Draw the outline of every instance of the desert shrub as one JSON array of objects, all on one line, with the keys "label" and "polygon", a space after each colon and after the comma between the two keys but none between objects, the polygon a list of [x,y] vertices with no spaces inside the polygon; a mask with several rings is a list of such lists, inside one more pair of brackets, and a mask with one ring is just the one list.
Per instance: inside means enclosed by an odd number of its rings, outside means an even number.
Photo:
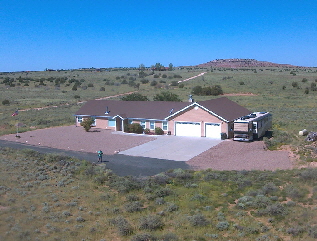
[{"label": "desert shrub", "polygon": [[100,87],[100,91],[105,91],[105,87]]},{"label": "desert shrub", "polygon": [[273,204],[266,207],[266,210],[265,210],[268,215],[277,216],[284,216],[288,214],[288,211],[287,210],[282,204],[278,203],[277,204]]},{"label": "desert shrub", "polygon": [[222,222],[218,222],[216,226],[217,229],[221,231],[226,230],[229,228],[229,223],[226,221],[220,221]]},{"label": "desert shrub", "polygon": [[160,197],[155,199],[155,203],[158,205],[163,205],[165,202],[164,198]]},{"label": "desert shrub", "polygon": [[142,79],[139,81],[143,84],[145,84],[149,83],[149,80],[148,79]]},{"label": "desert shrub", "polygon": [[197,215],[189,216],[188,219],[189,223],[193,226],[205,226],[209,224],[209,220],[208,222],[204,215],[200,214],[195,214]]},{"label": "desert shrub", "polygon": [[193,201],[197,201],[202,202],[208,199],[207,198],[207,197],[201,194],[194,194],[196,195],[192,196],[190,200]]},{"label": "desert shrub", "polygon": [[159,127],[155,127],[155,134],[158,135],[163,135],[164,133],[164,131]]},{"label": "desert shrub", "polygon": [[168,204],[170,205],[164,210],[167,212],[171,212],[178,211],[179,207],[179,206],[173,203]]},{"label": "desert shrub", "polygon": [[150,215],[140,218],[139,222],[139,226],[141,230],[146,230],[153,231],[158,229],[162,229],[164,225],[160,217],[152,215]]},{"label": "desert shrub", "polygon": [[284,190],[287,196],[288,196],[294,199],[300,199],[304,197],[306,193],[307,190],[306,190],[302,188],[298,188],[292,185],[289,185],[285,187]]},{"label": "desert shrub", "polygon": [[287,229],[286,228],[286,233],[289,234],[291,234],[293,236],[297,236],[305,232],[306,230],[304,227],[300,226],[294,226],[296,227],[291,227]]},{"label": "desert shrub", "polygon": [[181,83],[177,86],[180,88],[184,88],[185,85],[182,83]]},{"label": "desert shrub", "polygon": [[110,220],[111,223],[115,225],[115,226],[118,230],[119,234],[122,236],[128,236],[132,234],[133,232],[133,228],[129,222],[123,217],[121,216],[119,216],[115,218]]},{"label": "desert shrub", "polygon": [[299,178],[305,181],[317,180],[317,169],[315,168],[308,168],[310,169],[306,169],[299,172]]},{"label": "desert shrub", "polygon": [[162,188],[159,188],[154,191],[156,192],[154,192],[156,197],[165,197],[171,195],[173,192],[170,188],[166,187]]},{"label": "desert shrub", "polygon": [[85,219],[83,217],[79,216],[76,218],[77,223],[78,222],[85,222]]},{"label": "desert shrub", "polygon": [[158,237],[158,240],[167,241],[175,241],[179,240],[176,234],[170,233],[166,234],[165,234],[160,237]]},{"label": "desert shrub", "polygon": [[152,234],[148,233],[142,233],[140,234],[136,234],[136,235],[132,237],[131,241],[155,241],[156,239]]},{"label": "desert shrub", "polygon": [[293,83],[292,81],[292,87],[294,88],[298,88],[298,84],[295,80]]},{"label": "desert shrub", "polygon": [[145,96],[139,93],[133,93],[122,97],[121,100],[126,101],[148,101],[148,100],[147,96]]},{"label": "desert shrub", "polygon": [[264,137],[263,140],[266,146],[269,150],[273,150],[283,145],[291,143],[292,139],[292,136],[288,133],[284,131],[276,130],[275,131],[274,129],[272,138],[270,138]]},{"label": "desert shrub", "polygon": [[178,82],[176,81],[172,81],[170,85],[173,86],[178,86]]},{"label": "desert shrub", "polygon": [[308,230],[308,232],[309,236],[315,239],[317,238],[317,226],[315,225],[316,226],[311,226]]},{"label": "desert shrub", "polygon": [[240,85],[245,85],[244,81],[240,81],[239,84]]},{"label": "desert shrub", "polygon": [[119,177],[117,176],[114,178],[109,179],[109,183],[110,187],[116,189],[118,192],[123,193],[127,193],[133,190],[137,190],[143,187],[143,183],[138,180],[138,179],[131,177]]},{"label": "desert shrub", "polygon": [[129,124],[128,127],[128,132],[131,133],[142,134],[144,129],[143,128],[139,123],[131,123],[133,124]]},{"label": "desert shrub", "polygon": [[265,208],[272,203],[271,199],[268,197],[263,195],[259,195],[255,197],[253,201],[251,206],[255,208]]},{"label": "desert shrub", "polygon": [[91,82],[90,84],[89,82],[88,87],[94,87],[94,86]]},{"label": "desert shrub", "polygon": [[2,101],[2,105],[10,105],[10,101],[6,99]]},{"label": "desert shrub", "polygon": [[125,205],[124,207],[126,211],[130,213],[142,211],[143,207],[143,205],[138,201],[133,201],[135,202],[130,202],[126,204]]},{"label": "desert shrub", "polygon": [[174,78],[182,78],[182,76],[178,74],[174,74],[173,77]]},{"label": "desert shrub", "polygon": [[128,195],[126,196],[126,200],[131,202],[134,201],[139,201],[140,199],[137,195],[133,194]]},{"label": "desert shrub", "polygon": [[153,80],[152,82],[151,80],[150,86],[156,86],[158,84],[157,81]]},{"label": "desert shrub", "polygon": [[275,192],[279,189],[274,183],[270,182],[266,184],[262,187],[262,190],[265,195],[266,194],[270,194]]},{"label": "desert shrub", "polygon": [[151,183],[155,185],[162,185],[170,183],[171,179],[170,181],[170,177],[163,173],[160,173],[154,176],[149,180],[150,182]]}]

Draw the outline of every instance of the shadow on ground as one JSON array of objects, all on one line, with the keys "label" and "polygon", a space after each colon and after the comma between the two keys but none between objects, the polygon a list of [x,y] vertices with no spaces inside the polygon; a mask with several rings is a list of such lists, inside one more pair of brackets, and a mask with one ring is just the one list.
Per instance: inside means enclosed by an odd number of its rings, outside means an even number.
[{"label": "shadow on ground", "polygon": [[[179,168],[186,169],[190,169],[190,166],[185,163],[187,162],[179,161],[174,161],[154,158],[142,157],[130,156],[119,154],[114,155],[104,155],[103,158],[104,163],[106,163],[106,167],[112,170],[116,174],[120,176],[150,176],[173,169]],[[80,160],[84,160],[88,161],[92,163],[97,163],[98,159],[97,154],[91,153],[71,151],[62,150],[53,148],[27,145],[20,143],[12,142],[8,141],[0,140],[0,147],[7,147],[17,149],[31,149],[37,151],[41,153],[52,153],[69,156],[76,158]]]}]

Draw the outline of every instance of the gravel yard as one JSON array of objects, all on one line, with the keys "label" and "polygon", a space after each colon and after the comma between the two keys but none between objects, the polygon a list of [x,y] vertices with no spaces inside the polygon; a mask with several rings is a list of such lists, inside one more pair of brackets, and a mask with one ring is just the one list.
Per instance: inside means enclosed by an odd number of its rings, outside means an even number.
[{"label": "gravel yard", "polygon": [[[151,136],[128,134],[122,134],[109,130],[93,129],[89,132],[85,132],[82,127],[67,126],[58,127],[31,131],[19,134],[20,138],[16,138],[15,134],[0,136],[0,140],[4,140],[39,146],[43,146],[66,150],[78,151],[95,153],[99,150],[103,150],[104,154],[112,155],[119,151],[127,150],[133,147],[138,146],[155,139],[155,137]],[[289,151],[266,151],[263,142],[259,141],[248,143],[235,142],[231,140],[226,140],[193,158],[185,163],[189,165],[195,170],[211,168],[217,170],[265,170],[288,169],[292,168],[292,164],[289,155]]]}]

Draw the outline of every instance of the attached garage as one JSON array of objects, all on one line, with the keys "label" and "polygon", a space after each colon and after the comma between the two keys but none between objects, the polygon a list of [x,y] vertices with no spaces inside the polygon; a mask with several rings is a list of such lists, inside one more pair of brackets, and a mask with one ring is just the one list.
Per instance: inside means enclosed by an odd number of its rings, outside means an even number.
[{"label": "attached garage", "polygon": [[221,124],[219,123],[205,123],[205,136],[210,138],[221,139]]},{"label": "attached garage", "polygon": [[198,122],[176,122],[175,127],[175,135],[178,136],[188,136],[201,137],[201,124]]}]

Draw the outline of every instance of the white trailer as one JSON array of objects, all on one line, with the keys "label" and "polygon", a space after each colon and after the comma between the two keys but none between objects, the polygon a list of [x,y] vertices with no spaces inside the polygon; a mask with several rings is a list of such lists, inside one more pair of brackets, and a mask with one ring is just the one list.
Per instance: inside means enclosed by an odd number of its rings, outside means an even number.
[{"label": "white trailer", "polygon": [[255,112],[245,116],[241,117],[235,120],[234,123],[233,128],[234,136],[233,140],[240,141],[251,141],[255,139],[258,139],[265,135],[266,131],[267,131],[272,128],[272,116],[273,115],[268,112]]}]

